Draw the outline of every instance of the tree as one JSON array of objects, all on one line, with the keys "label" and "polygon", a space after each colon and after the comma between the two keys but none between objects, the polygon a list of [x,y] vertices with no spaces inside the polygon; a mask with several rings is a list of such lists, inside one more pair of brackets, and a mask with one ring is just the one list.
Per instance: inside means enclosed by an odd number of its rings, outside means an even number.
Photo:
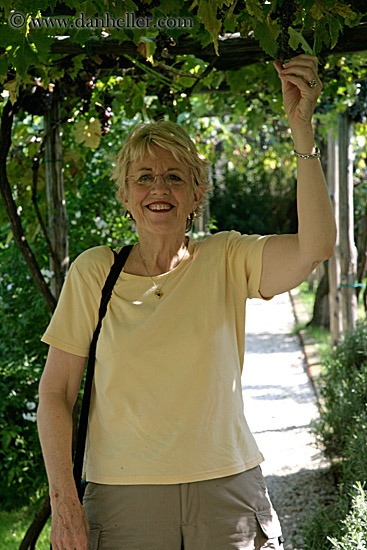
[{"label": "tree", "polygon": [[343,330],[354,329],[356,325],[357,315],[357,299],[355,290],[355,286],[357,271],[357,252],[354,240],[354,213],[353,190],[353,162],[350,151],[350,134],[351,130],[348,112],[338,115],[339,164],[339,208],[340,240],[341,294],[341,305],[343,326]]}]

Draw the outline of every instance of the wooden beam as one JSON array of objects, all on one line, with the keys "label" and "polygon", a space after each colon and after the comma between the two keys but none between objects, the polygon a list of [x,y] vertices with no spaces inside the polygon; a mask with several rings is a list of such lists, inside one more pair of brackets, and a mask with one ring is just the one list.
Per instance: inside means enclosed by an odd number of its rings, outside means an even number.
[{"label": "wooden beam", "polygon": [[[217,70],[236,70],[244,66],[271,59],[260,47],[257,41],[253,38],[243,38],[235,36],[219,40],[219,56],[216,56],[212,43],[203,48],[199,42],[190,36],[184,37],[174,44],[168,47],[168,54],[172,59],[178,55],[191,54],[209,63],[214,61]],[[100,70],[109,69],[113,67],[123,69],[133,65],[124,55],[137,56],[137,46],[131,41],[124,41],[120,43],[116,40],[111,38],[100,38],[92,36],[88,42],[84,45],[73,43],[70,39],[56,40],[52,46],[52,52],[67,56],[69,61],[71,57],[85,53],[89,56],[92,63],[94,58],[99,58],[98,65]],[[358,26],[351,28],[346,27],[337,44],[333,49],[328,48],[323,50],[323,54],[345,54],[367,50],[367,23],[362,23]],[[305,38],[312,42],[312,36],[310,32]]]}]

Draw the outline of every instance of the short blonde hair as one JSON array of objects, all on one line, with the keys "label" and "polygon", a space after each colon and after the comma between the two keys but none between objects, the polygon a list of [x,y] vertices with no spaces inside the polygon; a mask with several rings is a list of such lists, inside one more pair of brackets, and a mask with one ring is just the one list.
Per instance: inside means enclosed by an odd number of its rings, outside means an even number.
[{"label": "short blonde hair", "polygon": [[[117,158],[117,164],[115,169],[113,170],[112,177],[115,181],[119,189],[122,188],[123,193],[127,195],[127,174],[130,162],[135,162],[142,159],[146,151],[154,158],[154,153],[153,146],[158,146],[170,151],[176,160],[187,165],[191,172],[193,186],[203,186],[205,191],[204,196],[196,210],[198,217],[202,214],[206,201],[207,192],[211,189],[208,177],[208,167],[211,163],[200,154],[187,132],[179,124],[163,120],[155,122],[150,122],[138,124],[129,134]],[[121,199],[119,192],[117,196]]]}]

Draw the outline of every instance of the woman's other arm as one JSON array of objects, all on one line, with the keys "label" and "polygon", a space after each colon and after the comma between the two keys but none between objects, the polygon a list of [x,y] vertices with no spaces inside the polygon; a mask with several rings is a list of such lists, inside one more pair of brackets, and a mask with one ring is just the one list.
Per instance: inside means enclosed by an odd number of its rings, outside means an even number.
[{"label": "woman's other arm", "polygon": [[44,372],[41,379],[39,389],[39,405],[37,415],[38,429],[48,477],[52,514],[51,542],[54,550],[88,550],[89,546],[88,534],[89,528],[83,508],[80,504],[73,476],[72,465],[72,413],[86,364],[86,358],[77,356],[50,346],[49,352]]},{"label": "woman's other arm", "polygon": [[[294,235],[282,235],[270,237],[264,246],[262,276],[259,290],[263,297],[269,297],[286,291],[300,284],[318,264],[327,259],[333,254],[336,235],[336,227],[329,195],[320,160],[316,158],[308,159],[297,158],[297,191],[298,233]],[[294,148],[299,153],[308,154],[312,153],[315,145],[311,119],[322,85],[317,75],[317,59],[311,56],[301,55],[292,59],[283,69],[277,61],[275,66],[282,81],[283,100],[292,133]],[[311,88],[307,82],[316,80],[317,85]]]}]

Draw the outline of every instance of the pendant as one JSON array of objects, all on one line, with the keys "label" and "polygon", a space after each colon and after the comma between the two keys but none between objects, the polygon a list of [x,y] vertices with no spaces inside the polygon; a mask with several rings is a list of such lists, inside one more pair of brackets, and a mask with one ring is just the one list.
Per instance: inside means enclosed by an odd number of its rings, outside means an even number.
[{"label": "pendant", "polygon": [[159,289],[158,289],[154,292],[154,296],[155,295],[157,299],[161,299],[161,298],[163,295],[162,291]]}]

